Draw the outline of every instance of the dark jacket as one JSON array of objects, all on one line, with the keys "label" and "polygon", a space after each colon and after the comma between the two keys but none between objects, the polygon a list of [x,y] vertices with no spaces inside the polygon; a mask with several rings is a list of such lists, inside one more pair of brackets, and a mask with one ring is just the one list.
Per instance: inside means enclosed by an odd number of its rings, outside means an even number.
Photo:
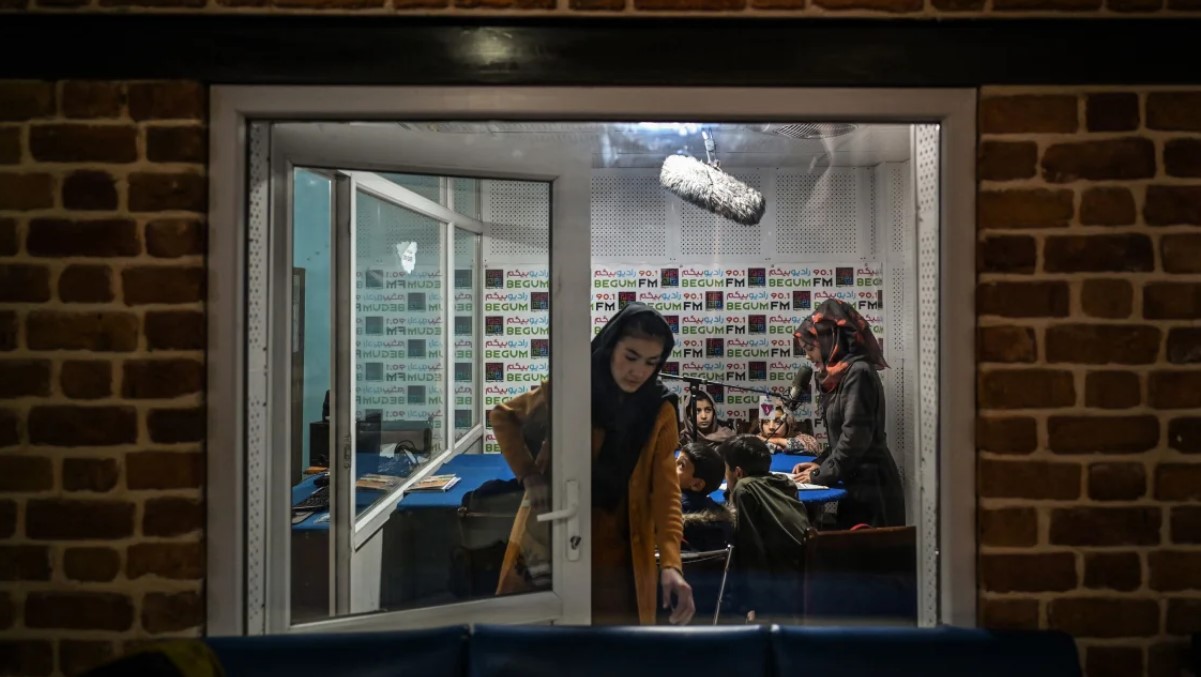
[{"label": "dark jacket", "polygon": [[862,522],[877,527],[905,525],[904,496],[899,472],[887,445],[885,421],[885,401],[881,379],[875,369],[865,360],[851,365],[836,389],[826,396],[824,418],[829,440],[829,449],[816,459],[820,466],[814,482],[832,487],[840,481],[849,494],[838,503],[837,526],[844,530]]},{"label": "dark jacket", "polygon": [[734,528],[733,516],[725,507],[712,500],[709,495],[690,491],[682,491],[682,505],[684,521],[684,534],[683,551],[702,552],[724,549],[731,542]]},{"label": "dark jacket", "polygon": [[803,555],[809,524],[806,510],[797,498],[796,486],[789,478],[770,474],[765,476],[747,477],[739,479],[731,495],[736,514],[732,571],[732,607],[741,613],[754,610],[757,622],[798,622],[803,604]]}]

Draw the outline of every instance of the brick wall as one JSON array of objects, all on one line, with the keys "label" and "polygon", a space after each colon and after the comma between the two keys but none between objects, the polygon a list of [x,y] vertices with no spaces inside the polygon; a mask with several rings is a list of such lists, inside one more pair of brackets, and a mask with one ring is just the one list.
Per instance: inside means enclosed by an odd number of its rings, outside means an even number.
[{"label": "brick wall", "polygon": [[198,634],[203,618],[203,503],[204,275],[207,135],[205,91],[196,84],[133,82],[0,82],[0,674],[75,674],[143,637]]},{"label": "brick wall", "polygon": [[1201,629],[1201,325],[1201,91],[1145,90],[1024,90],[984,88],[980,102],[978,356],[981,621],[992,626],[1059,628],[1078,636],[1089,676],[1179,675],[1184,634]]}]

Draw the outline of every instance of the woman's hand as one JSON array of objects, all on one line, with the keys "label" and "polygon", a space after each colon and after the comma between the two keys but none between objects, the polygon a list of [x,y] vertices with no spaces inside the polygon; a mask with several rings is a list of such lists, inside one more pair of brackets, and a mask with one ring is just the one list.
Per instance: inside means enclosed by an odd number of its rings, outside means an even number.
[{"label": "woman's hand", "polygon": [[549,487],[546,479],[544,475],[538,472],[534,472],[523,478],[523,484],[530,502],[531,508],[536,514],[546,512],[549,508]]},{"label": "woman's hand", "polygon": [[793,480],[797,482],[810,483],[812,474],[819,466],[819,464],[810,462],[797,464],[793,469]]},{"label": "woman's hand", "polygon": [[684,578],[681,572],[673,568],[666,568],[661,570],[661,582],[663,597],[663,607],[672,609],[669,619],[670,623],[677,625],[685,625],[691,620],[695,613],[695,606],[691,587]]}]

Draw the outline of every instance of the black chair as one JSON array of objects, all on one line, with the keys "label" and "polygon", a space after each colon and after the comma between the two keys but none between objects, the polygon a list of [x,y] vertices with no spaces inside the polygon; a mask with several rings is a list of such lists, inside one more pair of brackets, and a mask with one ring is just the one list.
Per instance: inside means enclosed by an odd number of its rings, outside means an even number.
[{"label": "black chair", "polygon": [[812,532],[805,546],[804,580],[804,616],[807,623],[824,620],[838,622],[859,621],[917,623],[916,529],[912,526],[902,527],[867,528],[849,531]]},{"label": "black chair", "polygon": [[457,511],[459,542],[452,555],[451,588],[456,596],[466,599],[495,594],[501,567],[515,518],[524,496],[524,490],[516,480],[490,480],[476,489],[465,494]]}]

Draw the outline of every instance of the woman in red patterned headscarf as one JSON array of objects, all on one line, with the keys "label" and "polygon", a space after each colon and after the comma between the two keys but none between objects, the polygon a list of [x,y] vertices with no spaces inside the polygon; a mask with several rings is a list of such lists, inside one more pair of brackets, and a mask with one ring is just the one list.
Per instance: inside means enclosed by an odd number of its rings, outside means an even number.
[{"label": "woman in red patterned headscarf", "polygon": [[819,389],[818,409],[825,422],[830,447],[812,463],[799,464],[793,469],[799,480],[829,486],[841,483],[849,495],[839,502],[837,524],[842,529],[863,523],[879,526],[904,525],[904,497],[899,471],[887,445],[885,419],[885,402],[882,382],[877,372],[888,367],[879,344],[867,323],[855,308],[841,300],[831,299],[822,303],[815,312],[805,319],[794,334],[794,351],[805,355],[816,366]]}]

